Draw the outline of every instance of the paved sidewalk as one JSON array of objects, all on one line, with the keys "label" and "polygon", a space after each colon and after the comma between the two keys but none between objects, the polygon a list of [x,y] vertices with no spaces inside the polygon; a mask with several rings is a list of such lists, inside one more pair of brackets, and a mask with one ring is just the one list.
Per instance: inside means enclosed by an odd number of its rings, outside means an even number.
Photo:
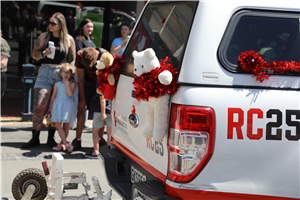
[{"label": "paved sidewalk", "polygon": [[[37,168],[42,170],[41,161],[47,161],[49,167],[52,165],[52,150],[49,146],[45,144],[47,139],[47,129],[42,129],[40,137],[41,146],[29,149],[21,149],[22,145],[30,139],[31,135],[31,125],[1,125],[1,179],[0,186],[1,190],[0,195],[1,198],[5,197],[10,200],[14,199],[11,191],[12,183],[17,174],[23,170],[29,168]],[[84,172],[87,178],[87,182],[91,185],[91,190],[88,192],[89,198],[96,197],[95,191],[92,184],[92,176],[95,176],[99,179],[100,185],[105,194],[111,190],[107,182],[106,176],[102,164],[101,159],[89,159],[84,157],[84,153],[92,151],[92,134],[90,130],[84,130],[82,136],[82,148],[69,154],[64,151],[60,152],[64,158],[64,172]],[[66,190],[65,196],[79,196],[85,193],[83,185],[78,185],[78,189],[74,190]],[[70,141],[76,134],[74,130],[70,130],[68,140]],[[117,200],[121,199],[117,193],[113,191],[112,199]],[[57,142],[60,142],[58,133],[55,133]],[[104,137],[106,140],[106,133]]]}]

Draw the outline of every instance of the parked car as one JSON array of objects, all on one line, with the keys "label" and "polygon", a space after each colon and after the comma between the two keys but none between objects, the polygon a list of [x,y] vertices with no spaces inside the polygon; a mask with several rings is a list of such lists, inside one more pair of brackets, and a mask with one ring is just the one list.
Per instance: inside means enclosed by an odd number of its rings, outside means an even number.
[{"label": "parked car", "polygon": [[[100,151],[109,184],[123,199],[246,199],[300,199],[300,95],[299,91],[300,49],[300,6],[292,0],[278,1],[261,0],[257,1],[209,1],[148,1],[137,22],[123,55],[125,60],[121,68],[115,96],[112,102],[112,145],[101,147]],[[176,94],[171,95],[167,109],[168,127],[162,140],[155,141],[152,137],[146,138],[141,134],[147,123],[145,101],[137,103],[133,84],[135,67],[133,53],[143,51],[148,48],[153,49],[159,60],[169,57],[173,66],[178,72],[176,79],[180,86]]]}]

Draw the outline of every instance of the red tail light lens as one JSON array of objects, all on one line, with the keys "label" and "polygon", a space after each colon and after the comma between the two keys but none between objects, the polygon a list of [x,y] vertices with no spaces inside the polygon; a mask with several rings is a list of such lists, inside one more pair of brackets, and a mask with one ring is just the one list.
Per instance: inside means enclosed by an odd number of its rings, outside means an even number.
[{"label": "red tail light lens", "polygon": [[192,181],[203,169],[213,154],[215,135],[215,117],[213,109],[208,107],[190,106],[176,104],[172,104],[171,108],[169,130],[168,148],[169,152],[169,166],[168,179],[175,182],[183,183]]}]

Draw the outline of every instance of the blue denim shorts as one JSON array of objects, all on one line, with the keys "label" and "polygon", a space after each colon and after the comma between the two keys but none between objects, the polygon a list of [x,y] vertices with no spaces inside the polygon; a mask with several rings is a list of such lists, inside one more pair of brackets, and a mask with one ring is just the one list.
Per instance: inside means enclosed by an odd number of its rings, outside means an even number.
[{"label": "blue denim shorts", "polygon": [[53,89],[55,82],[63,80],[59,73],[60,71],[61,66],[51,66],[43,64],[41,64],[37,77],[34,88]]}]

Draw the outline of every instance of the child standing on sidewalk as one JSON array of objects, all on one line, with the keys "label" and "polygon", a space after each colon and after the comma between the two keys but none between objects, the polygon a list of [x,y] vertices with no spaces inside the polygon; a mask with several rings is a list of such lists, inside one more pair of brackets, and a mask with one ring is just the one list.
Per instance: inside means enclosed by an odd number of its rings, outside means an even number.
[{"label": "child standing on sidewalk", "polygon": [[53,93],[50,100],[49,111],[51,111],[51,119],[60,136],[62,140],[60,144],[52,148],[55,151],[59,151],[67,149],[70,154],[74,147],[69,143],[67,141],[67,137],[69,132],[69,128],[70,122],[74,121],[76,117],[76,108],[74,104],[72,96],[73,96],[75,88],[76,88],[76,84],[73,78],[74,73],[74,69],[68,62],[62,65],[60,72],[60,76],[62,77],[62,81],[56,82],[54,86]]},{"label": "child standing on sidewalk", "polygon": [[[93,141],[94,149],[92,152],[88,153],[85,154],[85,157],[90,158],[96,159],[100,158],[99,149],[99,143],[104,139],[99,136],[99,130],[105,126],[106,124],[107,131],[106,129],[107,137],[107,145],[110,145],[111,141],[111,116],[110,112],[111,106],[111,101],[109,100],[106,101],[103,96],[104,95],[99,95],[96,91],[96,96],[97,100],[96,101],[96,105],[93,118],[93,126],[92,130],[93,136]],[[96,90],[99,86],[99,83],[96,84]]]}]

